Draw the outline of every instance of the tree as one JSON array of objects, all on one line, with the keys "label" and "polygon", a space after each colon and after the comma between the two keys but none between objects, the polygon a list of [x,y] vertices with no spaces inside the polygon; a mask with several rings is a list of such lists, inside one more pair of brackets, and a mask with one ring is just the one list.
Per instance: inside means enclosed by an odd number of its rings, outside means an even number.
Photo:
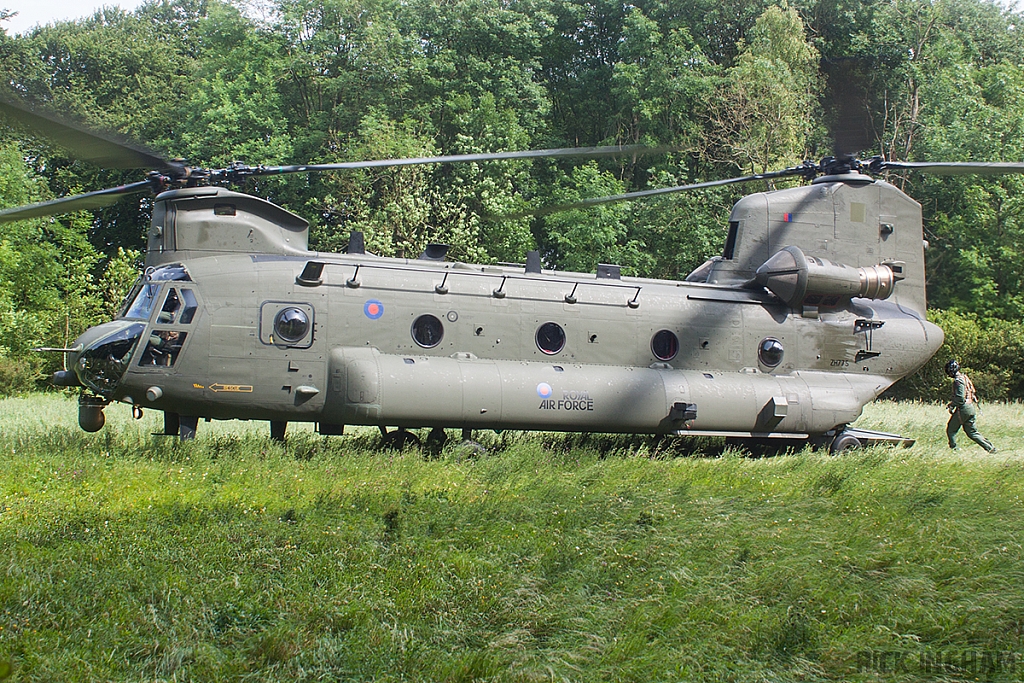
[{"label": "tree", "polygon": [[804,25],[796,11],[784,6],[769,8],[759,17],[745,39],[739,40],[736,64],[727,70],[725,90],[719,102],[713,109],[717,130],[712,133],[712,144],[728,159],[747,171],[758,173],[797,163],[807,157],[808,141],[813,132],[814,120],[807,112],[816,112],[819,83],[817,73],[818,51],[806,41]]}]

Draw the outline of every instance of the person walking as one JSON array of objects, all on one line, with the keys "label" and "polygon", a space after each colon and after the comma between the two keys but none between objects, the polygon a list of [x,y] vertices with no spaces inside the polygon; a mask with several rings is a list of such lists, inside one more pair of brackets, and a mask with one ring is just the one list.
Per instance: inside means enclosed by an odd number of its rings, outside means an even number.
[{"label": "person walking", "polygon": [[960,371],[960,365],[956,359],[950,359],[945,366],[945,371],[948,376],[953,379],[953,400],[947,405],[947,409],[951,414],[946,429],[950,449],[957,449],[956,434],[962,427],[966,435],[990,453],[994,453],[998,450],[986,439],[981,435],[976,426],[977,408],[978,403],[976,394],[973,384],[967,375]]}]

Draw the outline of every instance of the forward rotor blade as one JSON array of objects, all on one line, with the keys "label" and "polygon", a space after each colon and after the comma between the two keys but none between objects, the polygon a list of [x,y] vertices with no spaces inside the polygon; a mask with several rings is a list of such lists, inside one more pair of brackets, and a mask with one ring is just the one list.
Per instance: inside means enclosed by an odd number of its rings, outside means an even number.
[{"label": "forward rotor blade", "polygon": [[253,175],[269,175],[304,172],[313,172],[403,166],[428,164],[539,158],[572,157],[593,157],[638,154],[655,154],[675,149],[670,147],[660,147],[654,148],[637,145],[630,146],[616,146],[548,149],[491,153],[485,153],[397,159],[389,159],[319,164],[314,164],[279,166],[261,166],[253,170]]},{"label": "forward rotor blade", "polygon": [[906,162],[880,161],[878,165],[878,170],[911,170],[939,175],[992,175],[1024,173],[1024,163],[1018,162]]},{"label": "forward rotor blade", "polygon": [[5,223],[20,220],[104,207],[115,203],[124,195],[146,191],[151,189],[152,185],[149,179],[126,185],[58,199],[22,207],[8,209],[0,211],[0,223]]},{"label": "forward rotor blade", "polygon": [[75,158],[94,163],[103,167],[124,169],[141,168],[160,171],[175,178],[186,176],[185,164],[165,159],[154,152],[134,143],[116,139],[112,135],[102,134],[79,125],[64,121],[50,114],[41,112],[20,103],[16,103],[6,96],[0,96],[0,113],[17,122],[66,149],[73,154]]}]

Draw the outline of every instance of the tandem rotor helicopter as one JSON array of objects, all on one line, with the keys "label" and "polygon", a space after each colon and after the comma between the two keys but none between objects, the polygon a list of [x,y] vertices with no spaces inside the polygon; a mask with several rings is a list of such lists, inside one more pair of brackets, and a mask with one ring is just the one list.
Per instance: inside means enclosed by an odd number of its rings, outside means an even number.
[{"label": "tandem rotor helicopter", "polygon": [[546,271],[537,252],[528,252],[523,266],[478,265],[446,261],[444,245],[431,245],[419,259],[385,258],[367,253],[360,233],[353,233],[345,254],[309,251],[307,221],[263,199],[222,187],[254,176],[413,164],[619,153],[621,148],[570,149],[310,165],[196,169],[3,98],[0,112],[72,150],[78,157],[107,167],[152,169],[146,178],[131,184],[0,212],[0,223],[105,206],[133,193],[156,191],[144,270],[115,319],[88,329],[65,351],[71,370],[55,373],[54,384],[81,387],[79,423],[88,432],[103,428],[105,407],[114,401],[163,412],[165,433],[194,439],[200,419],[269,420],[272,436],[283,439],[288,422],[313,422],[321,435],[341,435],[346,425],[378,426],[388,446],[419,439],[408,429],[432,428],[427,441],[444,442],[446,429],[493,429],[630,433],[808,441],[838,451],[868,443],[914,443],[900,436],[851,428],[866,404],[926,362],[943,344],[943,330],[926,320],[924,245],[921,206],[900,189],[871,175],[890,170],[953,173],[1022,173],[1024,164],[862,162],[849,152],[770,173],[590,200],[599,203],[773,178],[802,177],[809,185],[746,195],[732,209],[723,251],[679,282],[622,276],[618,265],[599,264],[596,274]]}]

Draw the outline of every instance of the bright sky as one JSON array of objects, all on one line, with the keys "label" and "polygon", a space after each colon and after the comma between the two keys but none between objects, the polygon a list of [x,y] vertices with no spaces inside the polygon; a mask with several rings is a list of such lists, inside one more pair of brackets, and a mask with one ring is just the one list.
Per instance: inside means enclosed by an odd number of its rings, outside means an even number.
[{"label": "bright sky", "polygon": [[61,20],[77,19],[90,16],[98,9],[104,6],[118,6],[127,11],[131,11],[142,4],[142,0],[0,0],[0,7],[19,14],[2,24],[8,34],[22,33],[35,26]]}]

